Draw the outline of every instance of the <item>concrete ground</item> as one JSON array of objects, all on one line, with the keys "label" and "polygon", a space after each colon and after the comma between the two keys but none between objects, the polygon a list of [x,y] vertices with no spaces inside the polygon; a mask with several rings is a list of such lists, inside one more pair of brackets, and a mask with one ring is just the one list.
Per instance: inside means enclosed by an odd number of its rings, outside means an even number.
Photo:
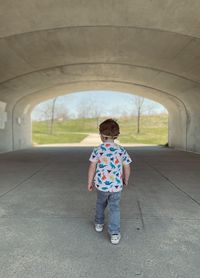
[{"label": "concrete ground", "polygon": [[129,186],[125,189],[122,196],[121,217],[122,240],[118,246],[111,245],[106,230],[99,234],[93,230],[93,220],[95,209],[95,192],[90,193],[86,191],[88,159],[92,147],[57,147],[51,148],[45,147],[0,154],[0,278],[7,278],[78,278],[82,277],[93,278],[131,278],[135,277],[156,278],[200,278],[200,155],[192,153],[187,153],[160,147],[132,147],[127,149],[135,162]]}]

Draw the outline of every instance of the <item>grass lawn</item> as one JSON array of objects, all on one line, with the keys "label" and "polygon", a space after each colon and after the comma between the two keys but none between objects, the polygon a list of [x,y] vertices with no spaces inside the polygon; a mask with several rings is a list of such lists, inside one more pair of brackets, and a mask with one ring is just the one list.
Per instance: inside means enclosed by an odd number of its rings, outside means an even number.
[{"label": "grass lawn", "polygon": [[64,134],[57,133],[56,135],[52,135],[46,134],[36,133],[38,134],[33,134],[33,139],[32,139],[34,143],[39,144],[48,144],[65,143],[78,143],[82,141],[87,135],[88,134],[78,134],[74,133]]},{"label": "grass lawn", "polygon": [[166,144],[168,140],[167,141],[167,136],[165,128],[143,128],[143,129],[139,134],[135,133],[129,133],[122,135],[121,135],[119,139],[121,143],[133,143],[152,144]]},{"label": "grass lawn", "polygon": [[157,144],[166,144],[168,141],[168,116],[166,115],[159,115],[157,116],[143,116],[141,119],[140,129],[140,133],[138,135],[137,133],[137,129],[136,118],[133,118],[130,122],[130,120],[125,123],[124,124],[125,120],[119,121],[119,123],[121,127],[121,134],[119,139],[121,143],[128,143]]},{"label": "grass lawn", "polygon": [[[94,119],[71,119],[60,122],[55,121],[53,129],[53,135],[49,135],[49,124],[47,121],[39,122],[33,122],[32,124],[33,136],[32,134],[33,142],[37,144],[70,143],[76,143],[80,142],[90,133],[98,133],[98,124],[104,120],[103,118],[98,121]],[[137,134],[137,121],[136,117],[123,118],[117,119],[120,126],[120,135],[119,139],[121,143],[127,143],[158,144],[166,144],[168,140],[168,115],[157,115],[155,116],[142,116],[141,121],[141,125],[140,132],[141,133]]]}]

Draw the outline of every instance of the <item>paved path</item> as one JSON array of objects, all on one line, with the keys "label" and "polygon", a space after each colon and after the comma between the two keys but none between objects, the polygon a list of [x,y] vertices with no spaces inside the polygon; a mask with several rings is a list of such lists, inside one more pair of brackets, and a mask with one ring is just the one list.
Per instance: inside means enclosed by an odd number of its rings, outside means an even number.
[{"label": "paved path", "polygon": [[99,134],[97,133],[92,133],[90,134],[81,141],[81,144],[88,145],[97,145],[101,144],[101,140]]},{"label": "paved path", "polygon": [[[102,143],[102,142],[98,133],[92,133],[90,134],[81,141],[80,144],[82,146],[96,146]],[[123,144],[123,146],[155,146],[155,144]],[[120,141],[119,140],[115,140],[116,143],[119,144],[120,144]]]},{"label": "paved path", "polygon": [[78,278],[82,277],[93,278],[131,278],[135,277],[152,278],[199,278],[200,268],[199,260],[200,254],[200,155],[176,151],[159,147],[127,148],[135,163],[129,186],[125,189],[122,195],[121,216],[122,240],[118,246],[111,245],[106,231],[107,224],[103,233],[97,234],[92,226],[95,209],[95,192],[90,193],[86,191],[88,158],[92,148],[86,147],[63,148],[59,147],[50,148],[46,147],[8,153],[0,154],[0,278]]},{"label": "paved path", "polygon": [[[67,147],[72,146],[70,147],[77,146],[75,147],[88,146],[97,146],[102,143],[102,142],[98,133],[91,133],[86,137],[79,143],[67,143],[51,144],[47,144],[39,145],[35,144],[35,146],[40,147]],[[124,146],[135,146],[133,147],[138,146],[157,146],[154,144],[121,144]],[[116,143],[119,144],[120,144],[120,142],[119,140],[115,140]]]}]

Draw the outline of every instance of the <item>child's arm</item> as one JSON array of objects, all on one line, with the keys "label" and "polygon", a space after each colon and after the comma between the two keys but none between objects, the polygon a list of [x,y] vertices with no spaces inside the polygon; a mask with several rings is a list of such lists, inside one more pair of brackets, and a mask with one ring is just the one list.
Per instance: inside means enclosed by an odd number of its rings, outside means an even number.
[{"label": "child's arm", "polygon": [[130,164],[127,164],[123,165],[123,175],[124,173],[123,177],[124,175],[123,179],[123,183],[126,187],[128,185],[129,177],[130,177],[130,173],[131,167],[130,169]]},{"label": "child's arm", "polygon": [[93,182],[96,170],[96,162],[90,162],[89,168],[88,171],[88,191],[92,191],[93,187]]}]

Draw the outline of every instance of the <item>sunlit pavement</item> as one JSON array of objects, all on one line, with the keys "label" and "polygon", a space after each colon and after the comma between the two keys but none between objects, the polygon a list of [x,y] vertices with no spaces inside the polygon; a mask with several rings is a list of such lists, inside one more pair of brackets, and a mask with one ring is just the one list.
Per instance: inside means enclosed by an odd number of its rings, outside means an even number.
[{"label": "sunlit pavement", "polygon": [[135,161],[129,186],[123,191],[121,207],[121,226],[122,238],[119,246],[113,246],[109,241],[106,224],[104,233],[95,233],[93,226],[93,220],[95,209],[95,192],[90,193],[86,191],[88,159],[92,147],[51,147],[39,148],[0,154],[0,277],[5,278],[23,277],[46,278],[78,278],[82,277],[93,278],[143,277],[148,278],[199,278],[200,268],[199,260],[200,254],[200,155],[159,147],[152,147],[129,147],[128,150],[133,160]]},{"label": "sunlit pavement", "polygon": [[[83,139],[80,143],[67,143],[59,144],[47,144],[39,145],[35,144],[36,147],[74,147],[72,146],[78,147],[93,146],[91,147],[97,146],[102,143],[102,142],[98,133],[90,133],[92,134],[88,134],[88,136]],[[123,146],[135,147],[138,146],[157,146],[154,144],[134,144],[128,143],[130,144],[123,144]],[[120,144],[120,142],[119,140],[115,140],[115,143]]]}]

